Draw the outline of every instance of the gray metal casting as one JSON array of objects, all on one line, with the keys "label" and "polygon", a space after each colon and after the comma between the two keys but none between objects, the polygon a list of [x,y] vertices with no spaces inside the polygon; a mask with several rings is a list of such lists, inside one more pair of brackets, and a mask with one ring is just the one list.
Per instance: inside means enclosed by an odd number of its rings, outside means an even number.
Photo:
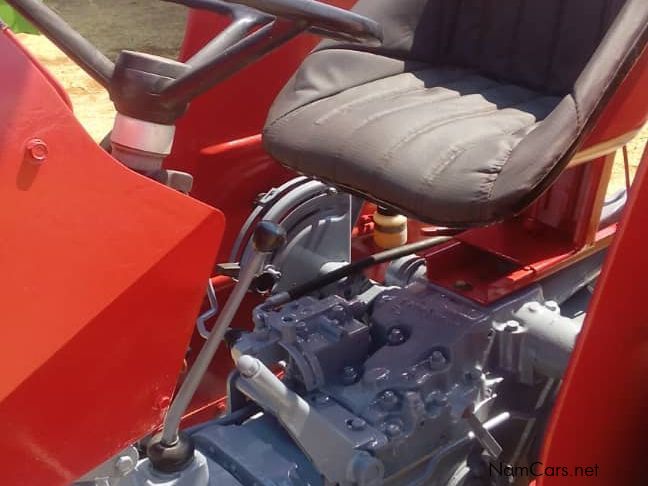
[{"label": "gray metal casting", "polygon": [[[295,486],[365,485],[463,485],[471,472],[468,456],[477,440],[493,456],[498,456],[502,446],[488,431],[507,420],[516,406],[515,397],[501,402],[502,381],[538,386],[538,397],[518,441],[507,445],[516,458],[537,432],[536,415],[562,376],[579,331],[588,300],[579,298],[599,272],[602,253],[487,308],[420,279],[403,287],[383,287],[366,282],[359,288],[350,283],[330,289],[324,298],[303,297],[275,309],[260,305],[253,313],[254,331],[243,336],[233,347],[232,354],[239,364],[239,373],[230,377],[230,400],[233,413],[246,412],[245,395],[263,410],[239,424],[207,423],[191,434],[210,471],[209,484],[259,484]],[[407,282],[421,270],[413,259],[395,269]],[[281,362],[284,367],[283,382],[268,370]],[[576,319],[561,314],[559,304],[548,299],[556,296]]]},{"label": "gray metal casting", "polygon": [[516,311],[512,315],[512,319],[503,323],[495,323],[494,326],[500,335],[499,344],[499,363],[502,368],[516,374],[522,383],[533,384],[538,374],[555,379],[561,379],[567,366],[577,338],[581,328],[581,322],[562,316],[558,304],[553,301],[547,301],[543,303],[533,301],[525,303]]},{"label": "gray metal casting", "polygon": [[[313,390],[322,386],[328,381],[334,380],[341,376],[345,367],[358,367],[362,364],[368,353],[371,340],[368,327],[354,318],[354,308],[344,299],[334,295],[322,300],[306,297],[290,304],[277,311],[265,311],[259,308],[254,312],[255,332],[244,336],[237,342],[232,352],[235,359],[242,354],[257,356],[264,362],[270,364],[289,359],[292,365],[287,371],[304,385],[307,390]],[[361,304],[360,313],[366,308]]]},{"label": "gray metal casting", "polygon": [[366,486],[382,483],[384,468],[381,462],[360,449],[369,445],[387,441],[382,434],[365,423],[354,424],[347,411],[332,403],[321,411],[314,408],[305,399],[293,392],[264,365],[258,359],[245,355],[239,358],[237,364],[241,377],[237,382],[237,386],[241,391],[276,417],[285,429],[328,481],[341,486],[356,484]]},{"label": "gray metal casting", "polygon": [[81,477],[74,483],[80,486],[83,484],[102,484],[106,486],[110,486],[117,485],[120,479],[129,475],[135,468],[139,459],[138,451],[133,446],[129,446],[120,452]]},{"label": "gray metal casting", "polygon": [[[256,218],[262,214],[264,220],[281,224],[288,234],[288,242],[282,250],[266,259],[265,265],[278,269],[281,273],[273,292],[280,292],[316,277],[325,271],[325,265],[349,263],[351,256],[351,231],[361,207],[360,200],[318,181],[300,177],[270,192],[259,199],[253,214]],[[253,250],[250,243],[246,238],[250,231],[248,226],[253,224],[252,215],[239,235],[232,252],[232,259],[239,258],[243,264],[251,257]]]}]

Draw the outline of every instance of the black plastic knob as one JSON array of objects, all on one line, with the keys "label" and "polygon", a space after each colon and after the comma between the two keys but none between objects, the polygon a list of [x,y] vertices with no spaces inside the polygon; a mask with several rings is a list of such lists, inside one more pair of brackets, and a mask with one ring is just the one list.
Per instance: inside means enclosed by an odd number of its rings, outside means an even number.
[{"label": "black plastic knob", "polygon": [[253,238],[253,245],[255,250],[259,252],[268,253],[272,252],[283,246],[286,242],[287,237],[285,229],[278,224],[268,221],[261,221],[257,226]]}]

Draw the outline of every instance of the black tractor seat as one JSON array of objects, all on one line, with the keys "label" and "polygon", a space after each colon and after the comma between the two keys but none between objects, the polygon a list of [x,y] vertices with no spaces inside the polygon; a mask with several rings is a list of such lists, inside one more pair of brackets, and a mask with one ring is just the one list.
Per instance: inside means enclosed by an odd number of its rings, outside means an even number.
[{"label": "black tractor seat", "polygon": [[279,96],[269,114],[264,134],[265,148],[284,165],[299,172],[320,178],[429,223],[451,226],[482,225],[511,216],[533,201],[561,173],[602,107],[646,46],[648,35],[648,0],[360,0],[354,9],[382,23],[386,40],[381,48],[324,42],[309,56]]}]

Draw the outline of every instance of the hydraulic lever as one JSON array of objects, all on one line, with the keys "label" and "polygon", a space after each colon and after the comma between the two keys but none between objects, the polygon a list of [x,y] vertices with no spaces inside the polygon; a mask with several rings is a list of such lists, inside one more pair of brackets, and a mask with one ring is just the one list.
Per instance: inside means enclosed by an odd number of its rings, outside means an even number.
[{"label": "hydraulic lever", "polygon": [[261,268],[268,254],[280,248],[286,241],[285,231],[278,224],[262,221],[256,228],[253,240],[255,251],[253,258],[242,268],[237,284],[218,317],[213,329],[176,395],[166,415],[162,432],[153,438],[148,447],[148,454],[153,466],[163,472],[171,472],[188,464],[193,459],[193,447],[186,436],[180,434],[179,429],[182,417],[190,403],[205,373],[221,343],[234,317],[254,278]]}]

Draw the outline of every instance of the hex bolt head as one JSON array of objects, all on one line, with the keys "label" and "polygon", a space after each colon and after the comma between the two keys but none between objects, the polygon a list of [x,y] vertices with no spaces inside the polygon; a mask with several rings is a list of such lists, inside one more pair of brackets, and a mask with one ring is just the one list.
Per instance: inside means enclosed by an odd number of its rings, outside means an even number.
[{"label": "hex bolt head", "polygon": [[536,313],[540,311],[541,309],[541,304],[537,302],[530,302],[526,305],[526,309],[531,313]]},{"label": "hex bolt head", "polygon": [[357,431],[361,431],[365,429],[367,424],[366,421],[361,418],[357,417],[356,418],[350,419],[347,421],[347,425],[350,430]]},{"label": "hex bolt head", "polygon": [[426,404],[433,407],[443,407],[447,404],[448,400],[447,396],[440,393],[436,392],[429,395],[426,400]]},{"label": "hex bolt head", "polygon": [[378,402],[381,408],[387,411],[391,411],[398,407],[400,400],[398,396],[394,391],[390,390],[386,390],[378,396]]},{"label": "hex bolt head", "polygon": [[280,248],[285,244],[287,237],[285,229],[275,223],[268,221],[261,221],[256,227],[253,238],[253,246],[256,251],[264,253],[270,253]]},{"label": "hex bolt head", "polygon": [[396,422],[388,422],[385,426],[384,430],[387,436],[392,437],[392,438],[399,435],[402,431],[402,428],[400,424]]},{"label": "hex bolt head", "polygon": [[514,332],[518,330],[520,326],[518,322],[512,320],[507,322],[506,323],[504,327],[504,331],[509,332]]},{"label": "hex bolt head", "polygon": [[125,475],[132,471],[135,466],[135,462],[133,458],[129,456],[125,455],[118,458],[115,463],[115,468],[121,475]]},{"label": "hex bolt head", "polygon": [[405,333],[402,328],[398,327],[394,327],[389,331],[387,339],[389,345],[394,346],[399,345],[403,343],[407,340]]},{"label": "hex bolt head", "polygon": [[438,369],[443,367],[447,364],[447,360],[444,354],[440,350],[435,350],[430,356],[428,360],[429,364],[432,369]]},{"label": "hex bolt head", "polygon": [[26,144],[26,152],[29,159],[33,164],[39,165],[43,163],[48,157],[49,151],[47,144],[43,140],[36,138],[34,138],[29,140]]},{"label": "hex bolt head", "polygon": [[349,385],[353,384],[358,380],[359,376],[358,370],[352,366],[346,366],[343,370],[343,375],[342,380],[345,385]]}]

